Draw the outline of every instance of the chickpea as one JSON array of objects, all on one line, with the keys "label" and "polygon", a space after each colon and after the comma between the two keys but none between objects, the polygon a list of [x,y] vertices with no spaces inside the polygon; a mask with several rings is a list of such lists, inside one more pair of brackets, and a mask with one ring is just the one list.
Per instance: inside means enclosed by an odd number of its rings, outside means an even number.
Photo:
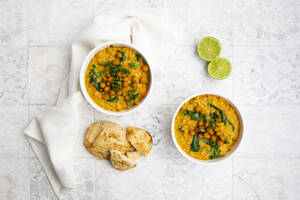
[{"label": "chickpea", "polygon": [[194,108],[195,112],[201,112],[201,107],[199,106],[197,106]]},{"label": "chickpea", "polygon": [[142,68],[143,71],[147,72],[149,69],[150,68],[146,65],[145,64]]},{"label": "chickpea", "polygon": [[95,96],[100,96],[100,92],[98,91],[96,91],[95,94]]},{"label": "chickpea", "polygon": [[115,95],[115,91],[114,90],[110,90],[109,93],[110,96],[114,96]]},{"label": "chickpea", "polygon": [[221,135],[220,138],[220,140],[225,141],[226,139],[224,135]]},{"label": "chickpea", "polygon": [[141,88],[140,93],[141,96],[145,97],[147,94],[147,89],[148,88],[145,87]]},{"label": "chickpea", "polygon": [[140,80],[141,83],[147,83],[147,81],[146,77],[142,77]]},{"label": "chickpea", "polygon": [[138,79],[136,78],[132,78],[131,82],[133,83],[137,83],[138,81]]},{"label": "chickpea", "polygon": [[219,147],[223,145],[223,141],[219,140],[217,143],[217,144]]},{"label": "chickpea", "polygon": [[117,73],[117,77],[120,77],[118,78],[122,77],[122,73],[120,71]]},{"label": "chickpea", "polygon": [[211,140],[212,142],[216,142],[216,136],[214,134],[212,137],[211,135]]},{"label": "chickpea", "polygon": [[130,99],[129,95],[125,95],[124,99],[126,100],[124,101],[129,101]]},{"label": "chickpea", "polygon": [[117,52],[116,56],[117,58],[121,58],[122,56],[123,55],[119,52]]},{"label": "chickpea", "polygon": [[202,127],[204,124],[202,120],[200,121],[199,121],[197,125],[200,127]]},{"label": "chickpea", "polygon": [[105,88],[106,84],[104,83],[100,83],[100,88]]},{"label": "chickpea", "polygon": [[216,131],[216,135],[220,136],[223,135],[219,130],[217,133]]},{"label": "chickpea", "polygon": [[108,82],[112,83],[114,80],[113,76],[112,78],[111,76],[108,80]]},{"label": "chickpea", "polygon": [[209,125],[208,121],[207,123],[206,121],[204,125],[206,126],[204,127],[206,127],[210,126]]},{"label": "chickpea", "polygon": [[138,88],[138,84],[137,83],[133,83],[132,86],[133,89],[137,89]]},{"label": "chickpea", "polygon": [[209,135],[211,134],[205,133],[204,134],[204,138],[209,139],[210,139],[211,136]]},{"label": "chickpea", "polygon": [[104,92],[109,92],[110,90],[110,86],[109,88],[108,86],[104,88]]},{"label": "chickpea", "polygon": [[121,96],[123,92],[121,91],[123,90],[118,90],[117,93],[118,96]]},{"label": "chickpea", "polygon": [[106,76],[102,78],[104,81],[107,81],[108,79]]},{"label": "chickpea", "polygon": [[192,128],[191,130],[190,128],[189,133],[191,136],[194,136],[195,132]]},{"label": "chickpea", "polygon": [[210,129],[207,130],[207,131],[210,135],[214,135],[214,131]]},{"label": "chickpea", "polygon": [[119,60],[115,60],[111,63],[115,66],[118,66],[119,64]]},{"label": "chickpea", "polygon": [[109,95],[107,94],[103,94],[102,96],[104,100],[108,100],[109,99]]},{"label": "chickpea", "polygon": [[106,85],[109,86],[112,84],[109,82],[107,82]]}]

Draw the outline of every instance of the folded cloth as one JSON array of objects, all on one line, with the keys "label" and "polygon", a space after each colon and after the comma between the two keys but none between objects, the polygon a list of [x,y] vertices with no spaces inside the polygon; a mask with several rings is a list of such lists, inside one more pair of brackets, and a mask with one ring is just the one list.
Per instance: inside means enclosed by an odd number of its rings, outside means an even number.
[{"label": "folded cloth", "polygon": [[27,139],[45,171],[54,190],[59,198],[61,192],[66,188],[73,188],[74,184],[74,180],[72,158],[72,152],[80,127],[80,122],[81,108],[87,105],[80,91],[79,78],[79,72],[84,59],[90,51],[98,45],[107,42],[122,42],[131,44],[141,50],[154,65],[160,61],[167,51],[170,52],[171,45],[176,39],[172,33],[178,33],[171,26],[171,24],[167,25],[165,21],[164,11],[159,9],[149,9],[151,10],[129,11],[107,11],[96,17],[91,25],[84,30],[80,36],[76,39],[72,45],[72,57],[69,78],[62,86],[58,98],[56,105],[49,109],[42,118],[33,119],[24,132]]}]

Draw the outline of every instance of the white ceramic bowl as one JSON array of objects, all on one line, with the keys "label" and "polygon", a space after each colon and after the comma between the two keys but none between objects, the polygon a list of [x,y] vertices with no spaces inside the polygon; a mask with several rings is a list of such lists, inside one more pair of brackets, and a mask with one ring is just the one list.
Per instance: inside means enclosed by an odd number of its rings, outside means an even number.
[{"label": "white ceramic bowl", "polygon": [[[86,57],[81,67],[80,76],[80,84],[82,92],[84,96],[89,103],[91,105],[97,110],[105,114],[118,116],[126,114],[135,110],[143,104],[149,95],[151,91],[152,83],[152,77],[151,66],[144,53],[143,53],[139,50],[133,46],[131,45],[119,42],[115,42],[113,43],[108,43],[102,44],[98,46],[91,50],[89,54]],[[142,56],[149,67],[149,73],[150,77],[149,82],[149,86],[147,94],[141,102],[130,109],[128,110],[116,112],[106,110],[103,108],[97,105],[91,98],[86,90],[84,78],[85,78],[85,72],[87,68],[89,63],[96,53],[109,46],[114,45],[119,46],[128,47],[135,50],[136,51]]]},{"label": "white ceramic bowl", "polygon": [[[190,160],[199,164],[206,164],[217,163],[224,160],[230,156],[236,151],[240,144],[243,137],[243,122],[242,117],[238,109],[229,99],[225,97],[220,95],[208,92],[206,93],[199,93],[191,96],[186,99],[185,100],[177,109],[173,117],[172,121],[172,125],[171,132],[173,141],[175,145],[178,150],[183,156],[189,160]],[[234,146],[225,156],[216,159],[208,160],[200,160],[192,157],[183,151],[177,142],[175,135],[175,130],[174,126],[175,124],[175,120],[176,116],[180,109],[183,105],[185,103],[191,99],[197,96],[201,96],[199,95],[214,95],[218,97],[221,97],[227,101],[235,110],[239,118],[240,122],[240,128],[239,137]]]}]

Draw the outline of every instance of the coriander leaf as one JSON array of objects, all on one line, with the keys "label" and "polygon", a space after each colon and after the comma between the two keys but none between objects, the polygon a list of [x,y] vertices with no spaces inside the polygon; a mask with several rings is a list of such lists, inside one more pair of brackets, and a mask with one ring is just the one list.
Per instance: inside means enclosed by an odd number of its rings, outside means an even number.
[{"label": "coriander leaf", "polygon": [[200,146],[199,141],[198,134],[195,134],[193,138],[193,140],[191,146],[191,151],[195,152],[199,152],[200,150]]},{"label": "coriander leaf", "polygon": [[134,63],[129,63],[129,66],[134,69],[137,69],[138,67],[138,65]]}]

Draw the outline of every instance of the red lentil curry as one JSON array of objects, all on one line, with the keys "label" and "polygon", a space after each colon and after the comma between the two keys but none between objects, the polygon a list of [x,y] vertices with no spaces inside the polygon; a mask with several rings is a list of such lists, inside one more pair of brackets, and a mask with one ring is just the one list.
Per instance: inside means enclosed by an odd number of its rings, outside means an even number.
[{"label": "red lentil curry", "polygon": [[176,140],[182,150],[190,156],[197,159],[202,160],[216,159],[225,155],[233,148],[239,136],[240,126],[239,118],[234,108],[223,98],[212,95],[200,95],[189,100],[181,107],[175,118],[175,134]]},{"label": "red lentil curry", "polygon": [[149,67],[143,57],[138,52],[133,49],[128,47],[112,45],[98,52],[91,60],[85,72],[85,86],[88,94],[94,102],[105,110],[118,112],[131,109],[134,106],[138,104],[144,99],[148,92],[150,79]]}]

